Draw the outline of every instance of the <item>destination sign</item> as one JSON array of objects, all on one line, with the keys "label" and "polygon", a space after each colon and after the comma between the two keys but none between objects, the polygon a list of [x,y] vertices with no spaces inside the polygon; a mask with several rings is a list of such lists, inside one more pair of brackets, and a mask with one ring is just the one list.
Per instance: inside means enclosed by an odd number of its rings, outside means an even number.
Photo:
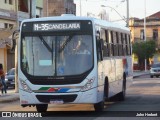
[{"label": "destination sign", "polygon": [[33,30],[36,31],[57,31],[72,30],[80,30],[81,27],[80,24],[81,23],[75,22],[71,23],[37,23],[33,24]]}]

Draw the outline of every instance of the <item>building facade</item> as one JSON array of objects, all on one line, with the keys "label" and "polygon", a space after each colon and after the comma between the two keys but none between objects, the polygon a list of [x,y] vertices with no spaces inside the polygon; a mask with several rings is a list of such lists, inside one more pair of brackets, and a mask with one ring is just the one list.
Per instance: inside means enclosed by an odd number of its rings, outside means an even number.
[{"label": "building facade", "polygon": [[[19,27],[21,23],[24,19],[27,19],[33,17],[42,17],[43,15],[43,0],[0,0],[0,63],[2,63],[4,68],[5,73],[6,72],[11,68],[15,67],[15,53],[10,50],[11,48],[11,37],[14,30],[19,29]],[[30,5],[32,5],[31,2],[34,2],[33,6]],[[31,10],[33,11],[35,12],[31,12]],[[34,8],[32,7],[35,6]]]},{"label": "building facade", "polygon": [[[156,41],[157,45],[157,46],[160,50],[160,12],[158,12],[152,15],[147,17],[146,20],[146,40],[152,40]],[[139,41],[143,41],[144,39],[144,19],[132,18],[131,18],[129,22],[129,27],[131,31],[131,38],[133,42]]]},{"label": "building facade", "polygon": [[72,14],[76,15],[76,4],[74,4],[73,0],[44,0],[43,3],[44,1],[43,5],[44,3],[44,8],[43,15],[47,17],[48,16],[60,16],[62,14]]},{"label": "building facade", "polygon": [[4,67],[5,72],[6,72],[11,68],[15,67],[15,53],[9,49],[11,49],[11,37],[14,30],[19,29],[19,25],[20,26],[22,21],[26,19],[38,17],[57,16],[61,15],[62,14],[76,14],[76,6],[73,1],[74,0],[0,0],[0,63],[2,63]]},{"label": "building facade", "polygon": [[[156,48],[154,49],[159,50],[160,50],[160,11],[147,17],[146,18],[146,40],[152,40],[156,42]],[[129,27],[131,31],[131,41],[134,42],[144,41],[144,36],[145,38],[144,31],[144,19],[134,18],[130,18],[129,25]],[[158,61],[158,59],[160,63],[160,58],[158,54],[158,56],[154,56],[152,60],[151,58],[151,61]],[[136,65],[138,62],[138,58],[135,57],[137,56],[133,56],[133,61]]]},{"label": "building facade", "polygon": [[[16,9],[16,1],[14,0],[1,0],[0,3],[0,63],[2,63],[4,68],[5,73],[8,69],[8,65],[9,67],[14,66],[14,56],[9,50],[10,46],[9,46],[11,38],[10,40],[9,36],[12,34],[12,30],[16,27],[17,16],[16,11],[17,7]],[[8,60],[12,59],[11,60],[11,61]]]}]

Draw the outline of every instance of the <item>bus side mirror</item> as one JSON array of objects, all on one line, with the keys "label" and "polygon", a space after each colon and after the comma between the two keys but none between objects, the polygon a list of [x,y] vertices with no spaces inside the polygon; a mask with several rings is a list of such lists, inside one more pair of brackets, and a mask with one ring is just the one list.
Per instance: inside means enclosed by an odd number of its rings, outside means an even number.
[{"label": "bus side mirror", "polygon": [[99,42],[99,52],[100,56],[99,57],[102,62],[103,59],[103,52],[104,44],[103,39],[100,39]]},{"label": "bus side mirror", "polygon": [[14,51],[15,50],[16,42],[16,41],[19,36],[19,30],[15,30],[12,35],[12,40],[11,47],[11,51]]}]

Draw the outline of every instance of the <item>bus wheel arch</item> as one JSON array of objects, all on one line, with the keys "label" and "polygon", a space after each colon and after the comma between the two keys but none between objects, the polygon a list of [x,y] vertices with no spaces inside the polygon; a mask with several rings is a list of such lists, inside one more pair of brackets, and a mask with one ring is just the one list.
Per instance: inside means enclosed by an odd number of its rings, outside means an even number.
[{"label": "bus wheel arch", "polygon": [[97,103],[94,104],[95,111],[103,111],[104,110],[105,100],[108,100],[108,98],[109,86],[108,77],[105,77],[104,83],[104,87],[103,100],[101,102]]}]

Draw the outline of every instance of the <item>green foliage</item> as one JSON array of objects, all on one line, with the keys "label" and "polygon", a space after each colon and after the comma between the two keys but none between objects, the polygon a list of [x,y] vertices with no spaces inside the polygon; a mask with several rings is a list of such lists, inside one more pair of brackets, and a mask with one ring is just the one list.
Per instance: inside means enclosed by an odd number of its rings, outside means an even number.
[{"label": "green foliage", "polygon": [[132,50],[133,53],[136,54],[139,60],[140,65],[141,63],[142,62],[146,59],[144,58],[148,59],[152,57],[153,57],[154,53],[156,52],[155,47],[156,49],[156,44],[154,40],[150,40],[148,41],[144,42],[146,41],[138,42],[133,43]]}]

